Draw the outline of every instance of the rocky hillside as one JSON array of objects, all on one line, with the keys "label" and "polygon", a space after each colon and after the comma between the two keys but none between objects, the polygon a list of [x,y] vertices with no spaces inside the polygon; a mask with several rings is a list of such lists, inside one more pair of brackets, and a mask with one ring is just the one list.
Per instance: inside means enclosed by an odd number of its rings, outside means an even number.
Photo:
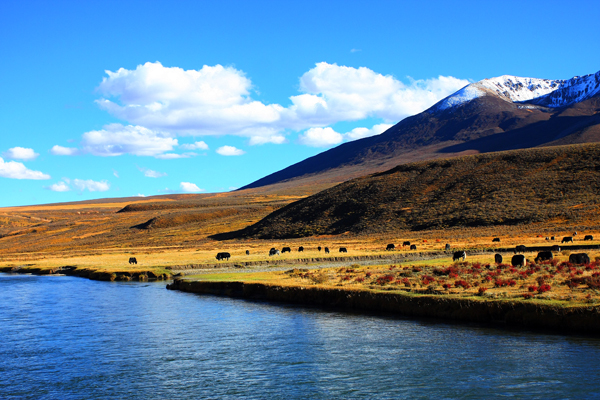
[{"label": "rocky hillside", "polygon": [[350,232],[358,234],[367,234],[409,230],[440,229],[450,227],[462,227],[508,225],[554,220],[598,223],[600,206],[600,144],[585,144],[510,151],[461,157],[402,165],[388,171],[348,181],[275,211],[259,222],[240,231],[221,236],[217,238],[287,238]]}]

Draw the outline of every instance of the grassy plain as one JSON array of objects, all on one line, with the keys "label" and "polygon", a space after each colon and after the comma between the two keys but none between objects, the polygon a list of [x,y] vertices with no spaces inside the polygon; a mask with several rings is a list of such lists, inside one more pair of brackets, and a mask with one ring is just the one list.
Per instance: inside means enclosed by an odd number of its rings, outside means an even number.
[{"label": "grassy plain", "polygon": [[381,292],[382,291],[416,295],[423,294],[454,298],[508,299],[520,301],[536,301],[563,306],[597,305],[600,301],[600,251],[587,252],[593,262],[585,265],[574,265],[568,262],[570,252],[557,253],[553,260],[536,263],[533,259],[535,255],[531,253],[526,254],[529,262],[526,267],[514,267],[506,263],[497,264],[493,262],[493,255],[482,254],[471,257],[470,261],[453,262],[451,258],[446,257],[433,260],[424,260],[382,265],[367,265],[351,264],[347,266],[332,268],[293,268],[286,271],[266,271],[251,273],[219,273],[191,276],[187,279],[221,282],[255,282],[285,287],[307,287]]}]

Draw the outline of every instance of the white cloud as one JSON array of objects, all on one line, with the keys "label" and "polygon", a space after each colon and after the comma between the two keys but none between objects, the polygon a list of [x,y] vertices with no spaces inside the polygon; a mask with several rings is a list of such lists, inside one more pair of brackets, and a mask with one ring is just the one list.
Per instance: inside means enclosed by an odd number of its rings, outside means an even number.
[{"label": "white cloud", "polygon": [[113,169],[113,175],[118,178],[119,178],[119,176],[118,171],[117,171]]},{"label": "white cloud", "polygon": [[[284,143],[286,133],[314,128],[323,128],[341,121],[356,121],[367,118],[378,118],[388,122],[395,122],[424,110],[438,101],[468,84],[467,80],[441,76],[424,80],[409,79],[408,85],[389,75],[382,75],[366,67],[354,68],[321,62],[301,76],[299,86],[302,93],[290,97],[291,104],[287,107],[277,104],[264,104],[251,98],[252,83],[243,72],[232,67],[214,66],[204,66],[198,70],[185,70],[175,67],[165,67],[157,62],[138,65],[135,70],[120,69],[116,72],[106,71],[107,75],[97,89],[105,96],[97,101],[99,106],[115,116],[141,128],[145,127],[152,132],[170,132],[174,134],[215,135],[235,135],[249,138],[249,145],[269,143]],[[161,144],[172,147],[177,144],[164,142],[167,138],[155,134],[152,138],[153,143],[162,139]],[[98,155],[113,154],[113,149],[107,151],[96,151]],[[151,155],[164,154],[168,149],[158,153],[150,151]],[[194,145],[181,145],[186,149]],[[145,151],[138,155],[149,155]]]},{"label": "white cloud", "polygon": [[168,134],[152,130],[141,126],[124,125],[113,123],[106,126],[101,130],[87,132],[83,134],[81,145],[84,152],[99,156],[117,156],[125,154],[129,154],[141,156],[156,156],[171,150],[178,145],[178,140],[173,138]]},{"label": "white cloud", "polygon": [[372,117],[376,117],[395,122],[411,115],[421,112],[448,95],[470,83],[466,80],[441,76],[435,79],[423,80],[412,80],[408,86],[390,75],[382,75],[365,67],[355,68],[320,62],[300,78],[300,88],[305,94],[291,97],[294,104],[293,110],[302,121],[327,125],[341,121],[352,121]]},{"label": "white cloud", "polygon": [[72,182],[74,187],[78,189],[78,190],[82,192],[86,189],[91,192],[103,192],[109,190],[110,184],[106,181],[96,181],[89,179],[88,180],[74,179]]},{"label": "white cloud", "polygon": [[305,132],[299,136],[299,142],[305,145],[315,147],[325,147],[341,143],[343,140],[343,135],[335,131],[329,127],[324,128],[313,128],[309,129]]},{"label": "white cloud", "polygon": [[208,150],[209,148],[207,144],[203,141],[199,141],[192,144],[183,144],[179,146],[181,148],[187,150]]},{"label": "white cloud", "polygon": [[52,191],[59,192],[66,192],[71,190],[70,186],[65,182],[64,181],[60,181],[60,182],[53,184],[47,187],[46,188]]},{"label": "white cloud", "polygon": [[14,147],[3,153],[3,156],[10,159],[18,159],[26,161],[33,160],[39,156],[39,154],[34,152],[34,150],[30,148]]},{"label": "white cloud", "polygon": [[138,193],[136,197],[146,197],[146,195]]},{"label": "white cloud", "polygon": [[51,148],[50,153],[54,155],[67,156],[75,155],[79,153],[78,149],[74,148],[65,147],[57,145],[56,145]]},{"label": "white cloud", "polygon": [[345,134],[344,134],[346,141],[350,141],[366,137],[377,135],[382,133],[393,126],[392,124],[377,124],[370,129],[363,127],[354,128],[353,130]]},{"label": "white cloud", "polygon": [[237,156],[245,154],[245,152],[244,151],[233,146],[226,146],[228,145],[220,147],[215,151],[219,154],[225,156]]},{"label": "white cloud", "polygon": [[169,160],[167,159],[172,159],[189,158],[197,155],[196,153],[192,152],[188,152],[180,154],[174,153],[168,153],[157,155],[156,154],[155,158]]},{"label": "white cloud", "polygon": [[256,135],[251,137],[249,141],[250,146],[251,145],[259,145],[268,143],[281,144],[286,142],[286,138],[282,135],[277,134],[275,135],[268,135],[262,136]]},{"label": "white cloud", "polygon": [[329,127],[325,128],[312,128],[299,135],[299,142],[302,144],[313,147],[326,147],[339,144],[345,141],[351,141],[366,137],[373,136],[381,133],[388,129],[394,125],[388,124],[377,124],[370,129],[362,127],[355,128],[349,132],[345,133],[339,133]]},{"label": "white cloud", "polygon": [[144,173],[144,176],[152,178],[157,178],[167,176],[167,174],[149,169],[138,167],[139,170]]},{"label": "white cloud", "polygon": [[181,182],[180,185],[180,187],[183,192],[189,193],[200,192],[204,191],[204,189],[199,188],[196,184],[188,182]]},{"label": "white cloud", "polygon": [[0,177],[15,179],[45,180],[51,178],[50,175],[41,172],[28,169],[23,163],[12,161],[5,162],[1,157],[0,159]]}]

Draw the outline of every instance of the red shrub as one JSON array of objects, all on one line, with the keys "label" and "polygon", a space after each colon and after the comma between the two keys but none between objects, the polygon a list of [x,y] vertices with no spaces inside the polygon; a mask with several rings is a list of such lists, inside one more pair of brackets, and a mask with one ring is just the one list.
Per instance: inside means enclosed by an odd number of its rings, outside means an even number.
[{"label": "red shrub", "polygon": [[540,294],[548,291],[551,290],[551,286],[547,284],[542,284],[538,289],[538,293],[540,293]]},{"label": "red shrub", "polygon": [[471,287],[469,283],[467,281],[463,280],[459,280],[455,281],[455,287],[463,287],[464,289],[468,289]]},{"label": "red shrub", "polygon": [[377,284],[382,285],[393,282],[395,278],[394,277],[393,275],[383,275],[385,276],[378,277],[376,281]]}]

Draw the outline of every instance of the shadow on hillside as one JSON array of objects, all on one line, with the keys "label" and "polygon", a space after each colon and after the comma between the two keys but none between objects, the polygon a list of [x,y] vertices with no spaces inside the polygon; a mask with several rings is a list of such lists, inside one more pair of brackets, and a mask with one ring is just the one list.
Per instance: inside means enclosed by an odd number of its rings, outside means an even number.
[{"label": "shadow on hillside", "polygon": [[[568,144],[577,143],[577,135],[572,135],[580,132],[587,127],[595,125],[599,123],[598,118],[587,116],[580,116],[576,117],[558,117],[545,121],[534,123],[522,128],[515,129],[507,132],[498,133],[459,144],[446,147],[438,150],[438,153],[457,153],[468,150],[476,150],[482,153],[511,150],[542,146],[563,139],[560,144]],[[575,136],[570,139],[567,137],[571,135]]]},{"label": "shadow on hillside", "polygon": [[229,232],[226,232],[207,236],[211,239],[218,240],[216,241],[221,241],[235,239],[242,237],[246,230],[246,228],[238,230]]}]

